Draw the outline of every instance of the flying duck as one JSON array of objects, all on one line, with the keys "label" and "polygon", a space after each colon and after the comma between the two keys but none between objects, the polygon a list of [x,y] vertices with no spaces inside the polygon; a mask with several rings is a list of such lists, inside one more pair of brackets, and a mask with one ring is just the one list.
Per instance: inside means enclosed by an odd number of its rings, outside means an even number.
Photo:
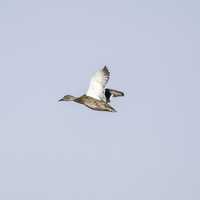
[{"label": "flying duck", "polygon": [[88,91],[83,95],[79,97],[75,97],[70,95],[67,95],[60,99],[59,101],[73,101],[84,105],[91,109],[99,111],[116,112],[116,111],[113,107],[109,105],[111,97],[125,96],[123,92],[112,89],[106,88],[105,87],[110,77],[110,73],[107,67],[105,65],[103,68],[97,71],[91,79]]}]

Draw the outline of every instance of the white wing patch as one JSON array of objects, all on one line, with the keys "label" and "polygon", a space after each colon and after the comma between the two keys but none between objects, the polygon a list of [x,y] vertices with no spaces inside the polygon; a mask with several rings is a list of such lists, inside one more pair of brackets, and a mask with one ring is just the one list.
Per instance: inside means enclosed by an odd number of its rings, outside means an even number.
[{"label": "white wing patch", "polygon": [[86,94],[86,95],[94,98],[99,100],[103,100],[106,101],[104,90],[106,85],[108,81],[110,76],[110,72],[108,70],[106,66],[104,68],[96,72],[92,78],[90,82],[89,88]]}]

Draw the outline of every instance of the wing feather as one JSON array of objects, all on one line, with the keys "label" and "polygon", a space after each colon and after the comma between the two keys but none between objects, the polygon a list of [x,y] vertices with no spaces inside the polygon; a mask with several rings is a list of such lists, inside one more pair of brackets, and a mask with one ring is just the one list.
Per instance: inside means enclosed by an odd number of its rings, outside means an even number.
[{"label": "wing feather", "polygon": [[124,93],[121,91],[116,90],[107,88],[106,87],[105,92],[106,102],[109,103],[111,98],[111,97],[115,97],[124,96]]},{"label": "wing feather", "polygon": [[104,68],[96,72],[92,78],[90,82],[89,88],[86,94],[86,95],[94,98],[100,100],[105,100],[105,96],[104,91],[106,85],[110,77],[110,73],[107,67],[105,65]]}]

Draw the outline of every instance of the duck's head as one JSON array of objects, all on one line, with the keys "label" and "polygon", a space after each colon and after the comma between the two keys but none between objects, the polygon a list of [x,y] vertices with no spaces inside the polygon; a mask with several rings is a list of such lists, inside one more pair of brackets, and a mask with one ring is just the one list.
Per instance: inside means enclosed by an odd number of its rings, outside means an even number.
[{"label": "duck's head", "polygon": [[69,95],[65,95],[64,97],[59,100],[60,101],[73,101],[77,98],[76,97]]}]

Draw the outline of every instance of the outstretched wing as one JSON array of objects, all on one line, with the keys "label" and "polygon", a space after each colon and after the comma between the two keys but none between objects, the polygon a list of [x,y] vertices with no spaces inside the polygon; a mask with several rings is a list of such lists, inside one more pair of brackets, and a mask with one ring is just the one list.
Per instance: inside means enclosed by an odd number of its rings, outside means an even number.
[{"label": "outstretched wing", "polygon": [[105,100],[105,96],[104,91],[106,85],[108,81],[110,76],[110,72],[108,70],[106,66],[104,66],[104,68],[96,72],[92,78],[90,82],[89,88],[86,94],[86,95],[94,98],[100,100]]},{"label": "outstretched wing", "polygon": [[106,88],[105,91],[106,102],[109,103],[110,102],[110,98],[113,97],[125,96],[123,95],[125,94],[121,91],[116,90],[112,89],[110,89]]}]

